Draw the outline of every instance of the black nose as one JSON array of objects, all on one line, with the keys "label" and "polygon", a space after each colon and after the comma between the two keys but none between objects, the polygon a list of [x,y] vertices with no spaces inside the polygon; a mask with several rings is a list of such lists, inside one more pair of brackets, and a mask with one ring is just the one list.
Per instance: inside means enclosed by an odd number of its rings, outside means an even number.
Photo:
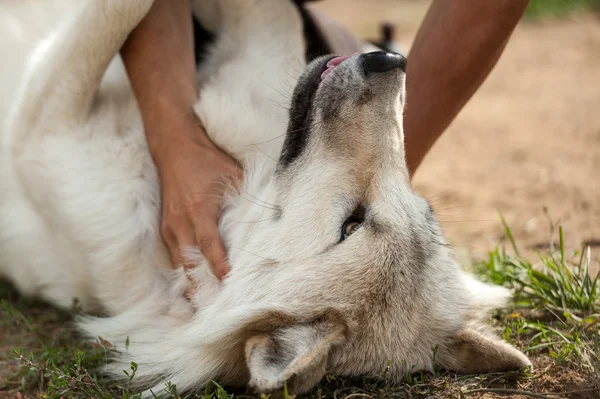
[{"label": "black nose", "polygon": [[368,53],[361,55],[364,70],[367,75],[374,73],[387,72],[397,68],[405,72],[406,70],[407,61],[405,57],[400,54],[380,51]]}]

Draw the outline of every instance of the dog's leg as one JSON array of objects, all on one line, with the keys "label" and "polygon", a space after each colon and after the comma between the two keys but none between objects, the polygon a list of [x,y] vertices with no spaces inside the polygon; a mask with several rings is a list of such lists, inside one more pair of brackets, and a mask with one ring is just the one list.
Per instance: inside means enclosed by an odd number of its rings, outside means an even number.
[{"label": "dog's leg", "polygon": [[43,131],[51,131],[58,127],[82,122],[86,119],[95,93],[108,66],[117,53],[129,34],[150,9],[154,0],[86,0],[68,22],[63,25],[49,38],[40,47],[30,62],[30,68],[25,77],[25,85],[21,91],[19,101],[14,109],[9,126],[17,145],[25,143],[30,136]]}]

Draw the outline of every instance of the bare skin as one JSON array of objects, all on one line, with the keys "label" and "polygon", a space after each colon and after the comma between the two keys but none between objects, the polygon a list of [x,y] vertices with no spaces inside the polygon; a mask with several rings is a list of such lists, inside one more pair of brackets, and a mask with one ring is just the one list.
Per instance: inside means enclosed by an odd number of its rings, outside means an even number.
[{"label": "bare skin", "polygon": [[162,193],[162,214],[161,231],[165,242],[170,250],[174,266],[185,265],[180,252],[182,248],[198,246],[210,264],[212,270],[219,279],[223,278],[229,270],[224,247],[218,231],[218,223],[221,212],[224,185],[233,179],[238,180],[243,173],[236,162],[216,147],[209,139],[192,109],[198,98],[196,83],[192,27],[189,0],[156,0],[148,14],[138,27],[132,32],[121,51],[124,62],[141,110],[150,151],[158,169]]},{"label": "bare skin", "polygon": [[407,104],[404,115],[404,123],[407,165],[412,176],[429,150],[480,86],[496,64],[516,25],[526,10],[529,0],[502,0],[484,1],[462,0],[434,0],[418,32],[408,57],[407,76]]},{"label": "bare skin", "polygon": [[[198,98],[196,83],[189,1],[156,0],[148,15],[129,37],[121,52],[141,110],[150,150],[159,171],[163,200],[161,232],[171,252],[174,266],[183,265],[180,248],[197,245],[208,260],[215,275],[222,279],[228,271],[226,255],[218,230],[224,182],[241,178],[242,172],[234,161],[212,144],[191,108]],[[517,23],[527,7],[528,0],[500,0],[475,2],[471,0],[434,0],[409,54],[407,90],[407,106],[404,119],[407,160],[411,176],[435,142],[483,82],[496,63]]]}]

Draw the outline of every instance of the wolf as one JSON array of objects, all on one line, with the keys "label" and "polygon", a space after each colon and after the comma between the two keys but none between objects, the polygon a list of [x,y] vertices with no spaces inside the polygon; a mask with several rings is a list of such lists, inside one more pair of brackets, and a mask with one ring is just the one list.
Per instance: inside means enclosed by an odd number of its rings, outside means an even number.
[{"label": "wolf", "polygon": [[150,10],[153,0],[86,0],[78,3],[72,17],[45,39],[30,57],[22,86],[0,136],[0,274],[14,283],[23,294],[41,297],[57,306],[70,308],[75,300],[88,315],[77,322],[85,335],[114,343],[119,351],[103,370],[117,379],[133,360],[140,365],[134,381],[139,389],[159,393],[167,380],[183,391],[195,390],[213,379],[227,386],[247,386],[259,393],[279,392],[285,386],[291,394],[307,392],[328,373],[343,376],[378,376],[387,367],[387,378],[399,382],[412,370],[442,368],[459,373],[480,373],[519,369],[531,365],[526,356],[494,335],[485,322],[489,310],[503,305],[509,295],[505,289],[481,282],[459,267],[427,201],[412,189],[404,155],[403,117],[406,59],[397,53],[375,52],[345,56],[320,56],[308,63],[301,14],[296,4],[286,0],[209,0],[194,2],[200,25],[214,35],[196,75],[202,95],[193,108],[213,141],[245,168],[242,187],[228,186],[220,227],[232,270],[223,283],[214,278],[198,248],[183,249],[194,268],[173,270],[168,252],[160,235],[160,191],[157,173],[146,143],[140,112],[118,52],[128,35]]}]

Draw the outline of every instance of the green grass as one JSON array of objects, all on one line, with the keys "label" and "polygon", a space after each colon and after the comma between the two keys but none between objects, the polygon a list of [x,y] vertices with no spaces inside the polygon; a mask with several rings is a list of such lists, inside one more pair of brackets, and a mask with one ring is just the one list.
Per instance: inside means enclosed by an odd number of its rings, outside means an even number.
[{"label": "green grass", "polygon": [[545,17],[561,17],[569,14],[575,11],[587,10],[597,8],[600,4],[600,0],[530,0],[530,3],[526,12],[526,16],[533,19],[537,19]]},{"label": "green grass", "polygon": [[515,294],[515,300],[518,305],[533,308],[544,308],[556,312],[592,313],[600,311],[599,276],[592,277],[589,272],[592,261],[590,247],[585,248],[581,251],[575,251],[569,260],[565,255],[564,240],[562,227],[559,227],[559,247],[556,252],[551,245],[548,254],[540,254],[538,262],[534,264],[522,258],[509,228],[503,220],[507,237],[516,256],[509,256],[503,248],[498,248],[494,251],[490,252],[488,261],[482,264],[479,273],[493,283],[506,286],[514,290]]},{"label": "green grass", "polygon": [[539,254],[539,261],[534,264],[522,258],[509,228],[503,220],[508,240],[515,255],[509,256],[503,248],[498,248],[489,254],[488,260],[479,264],[479,274],[489,281],[513,289],[515,310],[509,317],[504,333],[504,338],[510,340],[515,335],[526,338],[528,342],[522,345],[524,351],[530,355],[543,351],[551,356],[557,364],[569,361],[580,368],[586,369],[600,377],[600,338],[599,334],[600,318],[600,274],[590,276],[590,268],[595,261],[597,265],[600,260],[592,261],[591,248],[587,247],[580,251],[574,251],[571,256],[567,256],[564,244],[563,229],[559,227],[559,248],[553,248],[552,243],[547,254]]},{"label": "green grass", "polygon": [[[593,257],[589,248],[569,253],[565,250],[562,229],[558,229],[559,246],[540,253],[536,262],[530,262],[522,257],[509,228],[505,225],[509,251],[500,246],[490,253],[487,260],[475,264],[475,271],[485,280],[510,288],[514,293],[514,304],[506,311],[499,311],[489,320],[504,338],[525,351],[537,366],[533,372],[525,370],[519,372],[461,376],[443,372],[430,373],[418,372],[410,374],[402,385],[387,382],[385,369],[379,379],[344,379],[328,375],[307,397],[312,398],[482,398],[536,397],[541,398],[600,398],[600,299],[599,276],[590,276],[589,270],[600,261]],[[17,392],[44,398],[77,397],[120,398],[139,398],[139,394],[129,389],[129,384],[117,385],[103,379],[94,372],[113,348],[105,341],[90,346],[81,342],[70,323],[71,315],[20,297],[7,283],[0,285],[0,342],[12,344],[15,348],[0,353],[0,370],[3,364],[15,366],[0,383],[0,397],[7,392],[14,396]],[[171,398],[219,399],[252,396],[245,392],[229,392],[214,382],[200,392],[183,396],[173,384],[165,384],[164,393]],[[124,372],[130,382],[134,380],[138,365],[134,363]]]}]

